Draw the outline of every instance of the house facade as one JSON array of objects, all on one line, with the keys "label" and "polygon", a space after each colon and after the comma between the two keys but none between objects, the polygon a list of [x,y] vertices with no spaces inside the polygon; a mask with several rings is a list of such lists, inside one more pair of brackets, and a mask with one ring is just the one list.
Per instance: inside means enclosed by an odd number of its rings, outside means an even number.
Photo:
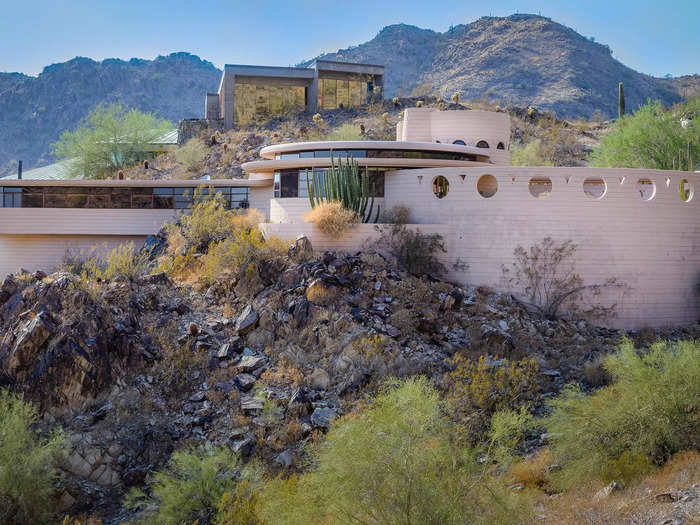
[{"label": "house facade", "polygon": [[[409,208],[411,227],[442,235],[448,252],[441,256],[454,281],[504,289],[503,266],[512,263],[516,247],[528,248],[547,238],[576,243],[575,270],[587,285],[614,280],[625,285],[603,289],[598,301],[616,305],[617,317],[603,320],[607,325],[625,328],[659,327],[696,323],[700,310],[697,286],[700,267],[700,204],[694,193],[698,183],[697,173],[633,169],[566,168],[509,166],[510,119],[506,113],[481,111],[440,111],[428,108],[409,108],[397,128],[397,141],[311,142],[275,145],[261,149],[261,159],[243,165],[248,179],[206,181],[217,191],[224,193],[231,208],[258,208],[268,220],[259,226],[265,234],[291,239],[303,233],[310,238],[316,250],[332,249],[359,250],[378,235],[375,225],[358,225],[340,239],[328,238],[302,217],[311,208],[306,184],[309,175],[329,168],[332,159],[351,157],[370,174],[377,192],[376,204],[384,210],[400,204]],[[139,242],[188,208],[196,181],[26,181],[0,181],[0,276],[22,267],[28,270],[47,269],[59,262],[66,250],[98,245],[108,248],[126,240]]]}]

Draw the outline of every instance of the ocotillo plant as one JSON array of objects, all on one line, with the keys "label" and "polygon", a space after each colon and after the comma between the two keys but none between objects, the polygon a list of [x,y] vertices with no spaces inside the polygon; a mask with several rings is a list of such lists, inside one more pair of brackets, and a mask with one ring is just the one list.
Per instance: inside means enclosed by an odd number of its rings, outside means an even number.
[{"label": "ocotillo plant", "polygon": [[380,208],[378,204],[373,218],[374,203],[376,192],[374,184],[370,184],[369,175],[366,168],[361,171],[357,162],[349,157],[344,161],[340,159],[337,165],[331,151],[331,167],[323,172],[315,172],[308,170],[306,174],[308,193],[312,208],[323,202],[339,201],[344,208],[354,211],[363,223],[376,222],[379,216]]},{"label": "ocotillo plant", "polygon": [[618,90],[618,118],[622,118],[625,113],[625,101],[623,83],[619,81]]}]

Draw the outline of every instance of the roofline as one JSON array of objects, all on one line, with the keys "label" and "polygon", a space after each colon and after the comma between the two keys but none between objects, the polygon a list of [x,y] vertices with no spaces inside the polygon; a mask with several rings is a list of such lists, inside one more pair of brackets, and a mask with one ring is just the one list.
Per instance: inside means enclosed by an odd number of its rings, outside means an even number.
[{"label": "roofline", "polygon": [[116,180],[112,179],[104,180],[74,179],[51,180],[33,179],[0,179],[0,186],[5,187],[28,186],[26,187],[47,186],[78,187],[123,187],[127,188],[134,187],[197,187],[201,186],[226,187],[262,187],[271,185],[271,179],[226,179],[204,180],[197,179],[185,180],[164,180],[136,179]]},{"label": "roofline", "polygon": [[260,150],[260,157],[273,160],[275,154],[325,149],[345,150],[350,149],[372,149],[415,150],[433,152],[465,153],[490,158],[489,149],[463,145],[428,142],[394,141],[314,141],[310,142],[285,143],[266,146]]},{"label": "roofline", "polygon": [[332,60],[320,59],[316,60],[316,59],[309,63],[311,64],[315,64],[319,62],[322,62],[334,64],[348,64],[362,66],[375,67],[386,68],[385,65],[366,63],[352,62]]}]

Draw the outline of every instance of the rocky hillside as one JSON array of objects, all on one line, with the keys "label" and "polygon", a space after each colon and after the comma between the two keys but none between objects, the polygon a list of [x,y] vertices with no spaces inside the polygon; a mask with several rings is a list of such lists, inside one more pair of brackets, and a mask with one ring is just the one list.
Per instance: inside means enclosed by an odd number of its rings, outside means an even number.
[{"label": "rocky hillside", "polygon": [[617,84],[624,81],[628,109],[634,109],[649,98],[669,104],[679,101],[680,97],[672,80],[656,78],[636,72],[615,59],[609,46],[595,42],[548,18],[534,15],[518,14],[507,17],[483,17],[470,24],[455,26],[443,34],[403,24],[385,27],[369,42],[318,57],[336,60],[368,62],[387,65],[386,92],[390,97],[398,93],[405,95],[416,89],[427,92],[436,91],[448,97],[459,91],[463,100],[476,100],[484,98],[497,102],[519,106],[532,105],[542,109],[554,110],[561,117],[589,117],[597,110],[608,116],[614,116],[617,111]]},{"label": "rocky hillside", "polygon": [[26,168],[53,162],[50,145],[56,141],[63,130],[73,129],[97,104],[117,102],[129,107],[155,112],[160,116],[176,123],[181,118],[200,117],[203,111],[204,92],[216,90],[221,72],[210,63],[188,53],[175,53],[152,60],[132,59],[128,61],[110,59],[98,62],[82,57],[77,57],[67,62],[48,66],[36,78],[16,73],[0,73],[0,176],[16,171],[16,159],[22,159]]}]

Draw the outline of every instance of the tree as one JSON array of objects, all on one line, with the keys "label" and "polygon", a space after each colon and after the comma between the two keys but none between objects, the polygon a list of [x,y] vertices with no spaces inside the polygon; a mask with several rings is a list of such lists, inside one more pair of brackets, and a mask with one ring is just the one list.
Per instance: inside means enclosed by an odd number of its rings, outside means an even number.
[{"label": "tree", "polygon": [[625,115],[617,121],[612,130],[602,139],[600,144],[591,154],[591,165],[598,167],[615,167],[661,169],[677,169],[690,170],[694,169],[694,159],[700,158],[700,126],[685,125],[681,122],[691,122],[700,118],[700,98],[696,98],[667,110],[657,101],[647,103],[631,115]]},{"label": "tree", "polygon": [[118,104],[96,106],[75,131],[64,131],[54,146],[54,154],[69,160],[69,173],[73,176],[83,175],[87,178],[101,179],[120,169],[136,164],[151,156],[151,144],[174,127],[168,121],[157,117],[151,113],[145,113],[135,109],[129,110]]},{"label": "tree", "polygon": [[423,378],[412,378],[399,383],[390,383],[374,401],[372,406],[358,414],[347,415],[334,426],[316,452],[313,471],[300,476],[270,481],[265,491],[262,513],[267,522],[280,524],[331,523],[383,524],[387,525],[489,523],[522,523],[528,511],[524,506],[515,507],[521,501],[496,481],[483,475],[483,468],[477,461],[478,454],[475,449],[455,447],[450,438],[450,424],[442,412],[439,393]]}]

